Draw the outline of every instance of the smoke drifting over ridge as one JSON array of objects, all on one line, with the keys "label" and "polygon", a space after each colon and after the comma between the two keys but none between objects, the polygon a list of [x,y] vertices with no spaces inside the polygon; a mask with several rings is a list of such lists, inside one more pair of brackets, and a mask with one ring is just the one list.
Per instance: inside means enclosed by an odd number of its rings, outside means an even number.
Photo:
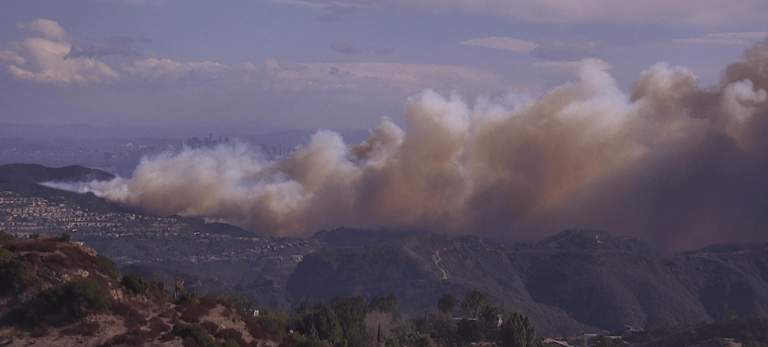
[{"label": "smoke drifting over ridge", "polygon": [[222,147],[143,159],[132,178],[57,187],[87,192],[163,215],[178,214],[221,219],[266,235],[305,236],[317,231],[341,226],[422,228],[436,233],[467,234],[511,240],[533,239],[572,227],[599,227],[616,234],[654,240],[675,251],[721,242],[768,241],[768,40],[746,51],[742,60],[726,67],[720,85],[700,88],[696,77],[686,70],[660,63],[643,72],[629,94],[621,90],[600,61],[585,59],[577,81],[553,89],[539,99],[522,103],[480,99],[472,107],[455,96],[446,98],[428,90],[407,99],[404,115],[407,131],[389,120],[382,120],[366,142],[347,147],[337,133],[319,130],[308,144],[287,157],[269,162],[244,146]]}]

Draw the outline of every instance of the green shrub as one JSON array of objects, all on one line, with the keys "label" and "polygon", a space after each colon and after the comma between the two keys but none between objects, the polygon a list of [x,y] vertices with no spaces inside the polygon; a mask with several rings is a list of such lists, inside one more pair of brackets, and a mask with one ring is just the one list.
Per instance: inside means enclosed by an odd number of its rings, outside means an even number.
[{"label": "green shrub", "polygon": [[121,282],[122,284],[136,294],[147,294],[152,286],[150,282],[145,278],[139,275],[135,274],[131,274],[124,277]]},{"label": "green shrub", "polygon": [[192,337],[199,346],[204,347],[220,347],[203,327],[197,324],[186,324],[180,323],[175,325],[173,329],[173,335],[179,336],[183,339],[188,337]]},{"label": "green shrub", "polygon": [[224,345],[224,347],[240,347],[240,345],[233,339],[227,339]]},{"label": "green shrub", "polygon": [[253,310],[252,308],[255,304],[255,300],[245,295],[238,294],[234,293],[208,293],[204,295],[204,297],[212,299],[223,304],[228,304],[242,311],[252,314]]},{"label": "green shrub", "polygon": [[284,315],[278,312],[268,308],[262,308],[260,311],[260,315],[255,320],[257,324],[269,333],[282,339],[286,336],[286,329],[287,317]]},{"label": "green shrub", "polygon": [[0,264],[9,263],[12,258],[12,253],[7,250],[4,248],[0,248]]},{"label": "green shrub", "polygon": [[431,337],[427,334],[416,332],[409,332],[406,336],[407,345],[409,346],[424,347],[428,347],[433,345]]},{"label": "green shrub", "polygon": [[63,242],[67,242],[71,240],[71,238],[70,234],[66,233],[62,233],[60,237],[59,236],[59,241]]},{"label": "green shrub", "polygon": [[98,308],[100,307],[111,308],[111,301],[107,288],[94,278],[78,278],[69,282],[66,287],[67,292],[71,293],[76,298],[85,298],[92,306]]},{"label": "green shrub", "polygon": [[123,276],[114,262],[110,259],[100,254],[96,256],[95,261],[98,267],[104,271],[110,276],[117,280],[121,280]]},{"label": "green shrub", "polygon": [[12,257],[11,253],[4,249],[0,248],[0,294],[10,293],[14,293],[24,288],[30,272],[32,265],[30,262],[14,259]]},{"label": "green shrub", "polygon": [[8,241],[17,239],[15,234],[8,233],[4,230],[0,230],[0,241]]},{"label": "green shrub", "polygon": [[187,292],[184,292],[179,295],[178,300],[178,304],[183,304],[188,303],[195,304],[196,300],[195,295]]}]

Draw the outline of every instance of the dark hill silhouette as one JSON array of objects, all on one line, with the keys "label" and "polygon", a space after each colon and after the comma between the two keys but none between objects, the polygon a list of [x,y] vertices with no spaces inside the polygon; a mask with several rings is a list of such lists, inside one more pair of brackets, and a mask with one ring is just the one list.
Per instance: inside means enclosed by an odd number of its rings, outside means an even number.
[{"label": "dark hill silhouette", "polygon": [[91,169],[76,165],[59,168],[50,168],[35,164],[7,164],[0,166],[0,190],[9,190],[27,196],[41,197],[46,199],[60,201],[64,200],[96,212],[135,212],[135,209],[113,203],[97,197],[92,193],[81,194],[52,188],[39,184],[45,182],[81,182],[95,180],[108,180],[114,178],[112,174],[99,170]]},{"label": "dark hill silhouette", "polygon": [[109,180],[114,178],[114,175],[100,170],[91,169],[77,165],[68,166],[60,168],[49,168],[41,165],[33,164],[7,164],[5,165],[0,165],[0,183],[36,183],[52,181],[59,182],[85,182],[95,180]]}]

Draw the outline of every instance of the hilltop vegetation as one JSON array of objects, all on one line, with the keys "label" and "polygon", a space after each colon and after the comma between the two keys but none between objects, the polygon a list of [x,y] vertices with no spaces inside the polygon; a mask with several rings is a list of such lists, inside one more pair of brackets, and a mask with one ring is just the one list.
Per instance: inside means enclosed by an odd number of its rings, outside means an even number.
[{"label": "hilltop vegetation", "polygon": [[[368,303],[361,295],[347,298],[336,297],[327,305],[320,301],[311,306],[307,300],[302,301],[293,316],[264,308],[255,319],[252,314],[253,301],[234,295],[197,296],[184,290],[183,280],[178,280],[173,294],[160,282],[154,282],[135,274],[123,276],[111,261],[90,249],[71,242],[68,236],[20,240],[4,232],[0,232],[0,281],[3,285],[0,300],[0,342],[4,345],[31,345],[78,344],[96,346],[166,344],[182,344],[187,347],[250,346],[314,346],[359,347],[372,345],[429,347],[435,345],[435,339],[445,346],[465,345],[470,342],[495,341],[489,332],[495,331],[509,339],[520,330],[533,343],[520,346],[539,346],[540,342],[527,318],[515,313],[509,316],[510,322],[498,329],[495,313],[502,310],[493,308],[493,315],[482,321],[454,321],[450,312],[414,319],[399,315],[396,295],[375,297]],[[471,304],[484,311],[493,307],[486,300],[476,301]],[[443,328],[435,329],[432,322],[439,323]]]},{"label": "hilltop vegetation", "polygon": [[222,344],[229,346],[276,346],[283,331],[269,331],[256,322],[248,312],[233,305],[234,300],[197,297],[183,291],[175,300],[162,283],[150,281],[138,275],[123,276],[110,260],[97,254],[94,250],[77,245],[66,237],[19,240],[4,232],[0,232],[0,316],[0,345],[35,345],[80,344],[94,346],[165,344],[183,344],[187,346],[218,346]]},{"label": "hilltop vegetation", "polygon": [[602,231],[570,230],[534,244],[524,244],[508,247],[492,244],[473,237],[449,238],[425,235],[410,236],[387,243],[360,248],[332,249],[307,255],[290,277],[287,288],[289,297],[308,297],[314,300],[328,300],[333,296],[363,295],[367,298],[392,292],[400,298],[403,312],[414,315],[429,307],[445,293],[460,296],[473,290],[485,291],[492,302],[518,308],[530,315],[536,326],[546,333],[566,335],[581,331],[620,330],[626,325],[640,327],[659,325],[681,326],[721,320],[730,309],[743,316],[768,315],[768,246],[755,245],[732,252],[722,249],[717,252],[691,252],[678,255],[668,255],[635,239],[614,237]]}]

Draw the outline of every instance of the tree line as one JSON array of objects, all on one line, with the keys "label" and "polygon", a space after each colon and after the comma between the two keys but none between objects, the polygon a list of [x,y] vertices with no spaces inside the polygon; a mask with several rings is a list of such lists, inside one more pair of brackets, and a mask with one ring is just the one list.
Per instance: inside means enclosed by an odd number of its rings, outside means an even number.
[{"label": "tree line", "polygon": [[542,339],[536,335],[534,326],[526,315],[505,307],[492,305],[486,293],[479,291],[473,291],[466,294],[461,301],[451,294],[444,294],[436,303],[436,310],[425,310],[424,316],[408,317],[398,312],[396,295],[375,296],[368,303],[362,295],[346,298],[335,297],[328,304],[321,301],[313,303],[303,300],[291,315],[263,308],[258,319],[259,323],[273,331],[282,329],[285,345],[317,347],[323,346],[342,347],[359,347],[366,346],[389,347],[414,346],[418,347],[443,346],[452,347],[465,346],[476,342],[489,341],[503,347],[543,347]]}]

